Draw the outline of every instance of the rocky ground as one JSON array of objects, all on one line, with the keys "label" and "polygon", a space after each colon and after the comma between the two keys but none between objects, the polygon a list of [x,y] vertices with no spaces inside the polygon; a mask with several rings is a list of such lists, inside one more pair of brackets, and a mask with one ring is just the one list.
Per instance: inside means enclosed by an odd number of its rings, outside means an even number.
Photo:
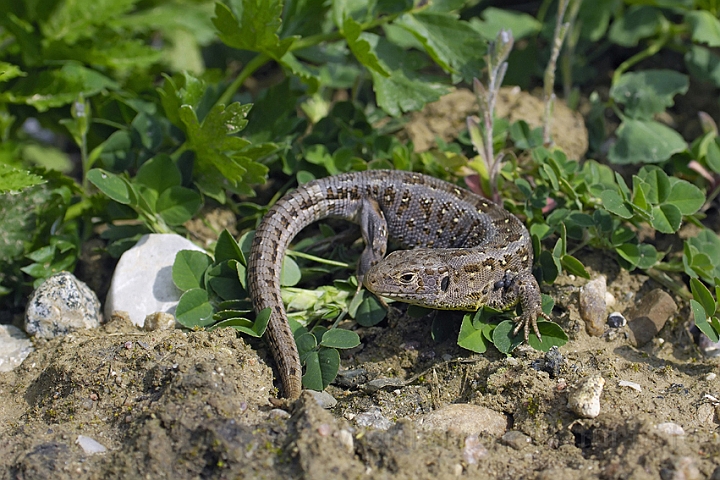
[{"label": "rocky ground", "polygon": [[[16,369],[0,374],[0,479],[73,478],[378,478],[625,479],[719,479],[720,441],[717,434],[720,397],[719,360],[703,356],[690,335],[688,305],[676,296],[670,299],[678,306],[656,334],[656,323],[632,323],[635,307],[661,286],[643,275],[619,270],[614,262],[587,250],[576,253],[594,276],[605,275],[612,309],[625,313],[631,323],[614,329],[602,322],[588,326],[579,315],[579,293],[587,281],[563,276],[543,290],[556,300],[554,317],[571,339],[555,353],[544,354],[522,346],[509,358],[493,349],[479,356],[458,348],[453,337],[436,344],[430,336],[431,318],[412,319],[403,314],[368,329],[347,322],[341,326],[357,330],[363,345],[342,355],[342,375],[327,389],[332,398],[305,395],[291,406],[279,402],[272,362],[264,342],[241,339],[232,331],[140,330],[125,318],[115,317],[100,327],[49,340],[34,340],[35,351]],[[600,385],[598,416],[584,419],[568,403],[588,384]],[[443,320],[459,329],[460,314],[440,312]],[[650,341],[639,347],[638,333]]]}]

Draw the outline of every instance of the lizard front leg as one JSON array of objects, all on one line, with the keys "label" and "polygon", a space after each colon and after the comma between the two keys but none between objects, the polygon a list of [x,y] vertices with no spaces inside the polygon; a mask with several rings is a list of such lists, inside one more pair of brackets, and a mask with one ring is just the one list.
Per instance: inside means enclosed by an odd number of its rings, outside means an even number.
[{"label": "lizard front leg", "polygon": [[542,338],[537,325],[537,318],[541,317],[547,320],[551,320],[542,310],[542,301],[539,286],[534,276],[529,272],[523,272],[515,276],[510,277],[506,275],[502,281],[498,281],[494,285],[501,295],[497,301],[489,302],[489,306],[500,309],[505,309],[513,305],[520,304],[522,308],[522,314],[515,318],[516,325],[512,334],[517,334],[522,328],[526,342],[529,336],[529,330],[531,326],[538,339]]},{"label": "lizard front leg", "polygon": [[363,198],[355,216],[355,220],[360,226],[363,239],[365,243],[365,247],[358,261],[357,270],[358,292],[363,284],[364,277],[369,270],[383,259],[387,249],[388,237],[388,229],[385,217],[377,201],[370,198]]}]

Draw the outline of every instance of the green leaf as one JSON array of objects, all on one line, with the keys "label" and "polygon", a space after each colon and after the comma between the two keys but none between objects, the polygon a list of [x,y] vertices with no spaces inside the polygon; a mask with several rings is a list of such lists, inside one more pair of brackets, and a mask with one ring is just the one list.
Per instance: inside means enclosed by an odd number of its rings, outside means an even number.
[{"label": "green leaf", "polygon": [[501,29],[506,29],[511,31],[515,40],[535,35],[540,32],[543,24],[530,15],[526,13],[510,10],[489,7],[482,10],[482,16],[484,20],[473,22],[473,18],[470,23],[476,31],[487,41],[494,41]]},{"label": "green leaf", "polygon": [[374,47],[367,38],[367,34],[363,34],[361,25],[350,17],[346,17],[343,23],[343,33],[348,43],[348,46],[359,62],[369,69],[373,70],[385,77],[390,75],[389,71],[385,69],[379,61],[377,55],[374,51]]},{"label": "green leaf", "polygon": [[682,215],[691,215],[697,212],[702,206],[706,200],[705,196],[701,190],[696,186],[687,181],[674,177],[670,177],[670,191],[665,202],[674,206],[679,210]]},{"label": "green leaf", "polygon": [[517,324],[510,320],[506,320],[497,325],[497,326],[494,330],[492,336],[493,343],[498,350],[502,353],[508,354],[523,342],[523,336],[521,332],[514,336],[512,333]]},{"label": "green leaf", "polygon": [[535,349],[540,351],[547,352],[554,346],[558,346],[559,347],[567,343],[568,337],[559,326],[553,322],[543,321],[538,321],[537,323],[538,329],[542,337],[542,341],[540,341],[531,328],[528,340],[528,344]]},{"label": "green leaf", "polygon": [[110,135],[105,142],[99,146],[97,155],[100,160],[101,165],[111,170],[118,171],[128,170],[134,162],[135,158],[135,154],[132,145],[132,139],[129,131],[119,130]]},{"label": "green leaf", "polygon": [[673,97],[677,94],[685,94],[689,86],[689,81],[687,76],[672,70],[645,70],[638,72],[631,72],[623,74],[610,90],[610,95],[616,102],[625,106],[624,114],[632,118],[641,119],[652,119],[653,115],[663,112],[674,103]]},{"label": "green leaf", "polygon": [[694,319],[695,324],[701,332],[705,334],[712,342],[716,342],[720,341],[720,336],[718,333],[708,321],[708,316],[700,303],[693,299],[694,300],[690,300],[690,304]]},{"label": "green leaf", "polygon": [[187,135],[188,147],[196,153],[197,159],[196,167],[198,182],[207,177],[206,183],[221,185],[228,182],[236,188],[247,184],[264,182],[268,167],[256,161],[266,155],[270,149],[275,148],[274,144],[267,144],[261,148],[252,147],[248,140],[233,135],[241,130],[247,123],[246,116],[252,106],[233,103],[227,107],[220,105],[214,106],[200,124],[194,107],[187,105],[179,106],[178,117]]},{"label": "green leaf", "polygon": [[360,339],[357,333],[348,330],[336,328],[329,329],[322,335],[322,339],[319,345],[325,347],[331,348],[346,349],[357,347],[360,343]]},{"label": "green leaf", "polygon": [[[421,109],[425,104],[437,100],[449,91],[446,86],[420,78],[415,69],[421,66],[415,63],[414,57],[403,50],[374,34],[368,34],[364,37],[372,45],[384,67],[390,72],[390,77],[385,77],[374,70],[370,70],[373,80],[373,87],[377,97],[377,103],[384,111],[393,116],[400,116],[402,113]],[[388,68],[389,64],[394,68]]]},{"label": "green leaf", "polygon": [[182,176],[180,171],[172,160],[168,155],[163,154],[152,158],[144,163],[139,169],[135,177],[135,181],[155,191],[158,195],[170,188],[176,186],[180,186],[182,180]]},{"label": "green leaf", "polygon": [[670,234],[675,233],[680,227],[682,220],[682,214],[676,206],[672,204],[663,204],[665,205],[655,206],[652,209],[652,226],[657,230],[663,233]]},{"label": "green leaf", "polygon": [[705,158],[708,166],[712,171],[716,173],[720,173],[720,147],[716,139],[714,139],[707,144],[707,150]]},{"label": "green leaf", "polygon": [[697,45],[693,45],[685,55],[685,62],[691,75],[699,80],[710,82],[717,87],[720,86],[720,57],[713,51],[705,47]]},{"label": "green leaf", "polygon": [[637,6],[632,6],[612,24],[609,34],[610,41],[619,45],[626,47],[632,47],[638,45],[639,41],[645,38],[651,37],[658,32],[664,19],[660,10],[654,7],[646,6]]},{"label": "green leaf", "polygon": [[589,279],[590,275],[589,274],[582,263],[577,259],[571,255],[566,254],[561,257],[561,263],[565,271],[569,274],[575,275],[580,277]]},{"label": "green leaf", "polygon": [[510,136],[517,148],[524,149],[531,149],[542,145],[542,128],[531,128],[527,122],[523,120],[519,120],[512,123],[510,127]]},{"label": "green leaf", "polygon": [[229,7],[219,2],[215,5],[215,17],[212,22],[218,30],[221,41],[227,45],[237,49],[264,53],[276,60],[280,59],[298,37],[291,37],[280,40],[277,34],[281,24],[281,18],[283,7],[283,2],[279,0],[242,0],[237,17]]},{"label": "green leaf", "polygon": [[314,353],[317,347],[317,338],[312,333],[308,332],[304,327],[295,332],[295,339],[298,349],[301,360],[301,363],[305,364],[307,355]]},{"label": "green leaf", "polygon": [[355,319],[360,326],[368,327],[373,326],[381,322],[386,317],[387,313],[375,296],[371,295],[367,295],[360,304],[355,315]]},{"label": "green leaf", "polygon": [[21,70],[19,66],[4,62],[0,61],[0,82],[4,82],[12,79],[18,77],[26,76],[28,74]]},{"label": "green leaf", "polygon": [[692,40],[697,43],[704,43],[711,47],[716,47],[720,46],[720,22],[710,11],[699,10],[687,12],[684,19],[689,23],[692,34]]},{"label": "green leaf", "polygon": [[304,388],[317,391],[322,391],[324,390],[322,373],[319,356],[317,351],[310,351],[304,358],[305,372],[302,377],[302,384]]},{"label": "green leaf", "polygon": [[457,344],[461,347],[476,353],[484,353],[487,349],[487,342],[483,334],[483,330],[474,328],[471,318],[473,314],[465,314],[463,319],[458,337]]},{"label": "green leaf", "polygon": [[657,251],[653,245],[647,244],[633,244],[629,243],[616,247],[616,252],[624,259],[637,268],[646,269],[655,265],[659,260]]},{"label": "green leaf", "polygon": [[280,282],[281,286],[289,287],[298,284],[302,276],[300,269],[297,264],[293,259],[286,255],[284,259],[281,271]]},{"label": "green leaf", "polygon": [[215,262],[219,263],[230,260],[235,260],[245,265],[245,258],[238,244],[228,230],[224,229],[219,236],[215,248]]},{"label": "green leaf", "polygon": [[647,201],[653,204],[660,204],[666,201],[669,196],[671,188],[671,183],[668,176],[663,170],[656,166],[652,165],[646,165],[638,172],[638,176],[649,188],[647,191]]},{"label": "green leaf", "polygon": [[321,348],[317,351],[313,351],[307,355],[305,364],[306,368],[305,374],[303,376],[302,381],[304,388],[320,391],[324,390],[335,378],[339,369],[340,359],[338,351],[331,348]]},{"label": "green leaf", "polygon": [[470,82],[480,69],[482,58],[486,51],[486,44],[478,34],[467,22],[460,20],[458,15],[444,12],[421,11],[416,13],[406,13],[395,21],[394,25],[404,28],[413,34],[436,63],[447,72],[458,74],[461,79]]},{"label": "green leaf", "polygon": [[194,288],[184,292],[180,299],[176,308],[175,315],[178,322],[187,328],[200,327],[208,326],[214,322],[213,317],[214,310],[209,301],[207,293],[204,289],[198,288]]},{"label": "green leaf", "polygon": [[690,284],[691,290],[694,300],[701,304],[707,316],[712,316],[716,313],[717,307],[716,302],[711,293],[708,289],[702,282],[695,278],[690,278]]},{"label": "green leaf", "polygon": [[322,385],[324,389],[335,379],[339,370],[340,362],[340,357],[339,352],[335,349],[321,347],[318,352],[321,373],[322,375]]},{"label": "green leaf", "polygon": [[106,90],[116,90],[120,87],[116,82],[96,71],[76,63],[68,62],[59,69],[49,69],[17,80],[11,88],[0,93],[0,102],[29,105],[34,107],[40,112],[72,103],[82,94],[86,99]]},{"label": "green leaf", "polygon": [[132,196],[127,182],[120,177],[114,174],[101,169],[91,169],[87,175],[87,179],[97,187],[100,191],[113,200],[122,204],[130,204]]},{"label": "green leaf", "polygon": [[195,215],[202,205],[202,197],[195,191],[184,187],[174,186],[163,191],[158,198],[155,206],[157,214],[169,225],[173,226],[180,225],[189,220]]},{"label": "green leaf", "polygon": [[0,193],[19,192],[26,188],[41,184],[47,181],[42,177],[23,170],[17,169],[9,165],[4,164],[0,164]]},{"label": "green leaf", "polygon": [[616,191],[608,189],[601,192],[600,197],[602,206],[610,212],[622,218],[628,219],[633,217],[634,214],[632,210],[628,205]]},{"label": "green leaf", "polygon": [[219,322],[212,327],[212,329],[223,327],[231,327],[238,331],[253,337],[259,338],[263,336],[266,330],[271,314],[271,309],[269,307],[262,310],[258,313],[254,322],[252,322],[252,327],[248,327],[249,320],[242,318],[232,318]]},{"label": "green leaf", "polygon": [[656,163],[667,161],[673,154],[685,151],[688,147],[681,135],[674,130],[658,122],[626,118],[616,132],[617,136],[617,141],[611,148],[607,158],[613,163],[619,164]]},{"label": "green leaf", "polygon": [[196,288],[203,288],[203,278],[207,269],[212,263],[210,256],[203,252],[191,250],[182,250],[176,254],[172,269],[172,278],[175,285],[180,290],[185,291]]}]

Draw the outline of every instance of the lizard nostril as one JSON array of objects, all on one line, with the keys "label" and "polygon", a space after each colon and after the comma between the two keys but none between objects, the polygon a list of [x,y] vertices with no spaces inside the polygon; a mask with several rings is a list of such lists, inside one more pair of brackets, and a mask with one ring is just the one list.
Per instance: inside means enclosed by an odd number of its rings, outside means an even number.
[{"label": "lizard nostril", "polygon": [[449,276],[446,276],[442,278],[441,283],[441,289],[444,293],[445,292],[448,290],[449,286]]}]

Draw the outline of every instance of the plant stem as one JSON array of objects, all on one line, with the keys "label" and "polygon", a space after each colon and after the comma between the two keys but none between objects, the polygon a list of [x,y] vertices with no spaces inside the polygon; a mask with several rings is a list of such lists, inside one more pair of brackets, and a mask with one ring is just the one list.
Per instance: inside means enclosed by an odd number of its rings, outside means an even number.
[{"label": "plant stem", "polygon": [[347,263],[326,259],[309,254],[302,252],[292,250],[288,250],[287,253],[290,256],[302,258],[324,264],[346,268],[352,267]]},{"label": "plant stem", "polygon": [[240,73],[226,89],[217,101],[216,105],[222,104],[226,105],[229,103],[236,92],[249,77],[259,68],[269,61],[270,57],[264,53],[260,53],[254,57],[247,63]]},{"label": "plant stem", "polygon": [[614,85],[618,83],[620,77],[633,66],[641,61],[654,55],[666,44],[669,39],[669,34],[665,33],[653,42],[644,50],[631,57],[622,63],[615,71],[612,78],[612,84]]},{"label": "plant stem", "polygon": [[551,123],[554,106],[555,96],[554,92],[555,74],[557,65],[557,61],[566,35],[570,26],[570,22],[563,23],[567,9],[570,0],[560,0],[558,7],[558,11],[550,59],[547,65],[544,76],[544,104],[545,102],[543,129],[543,143],[548,146],[551,142]]}]

